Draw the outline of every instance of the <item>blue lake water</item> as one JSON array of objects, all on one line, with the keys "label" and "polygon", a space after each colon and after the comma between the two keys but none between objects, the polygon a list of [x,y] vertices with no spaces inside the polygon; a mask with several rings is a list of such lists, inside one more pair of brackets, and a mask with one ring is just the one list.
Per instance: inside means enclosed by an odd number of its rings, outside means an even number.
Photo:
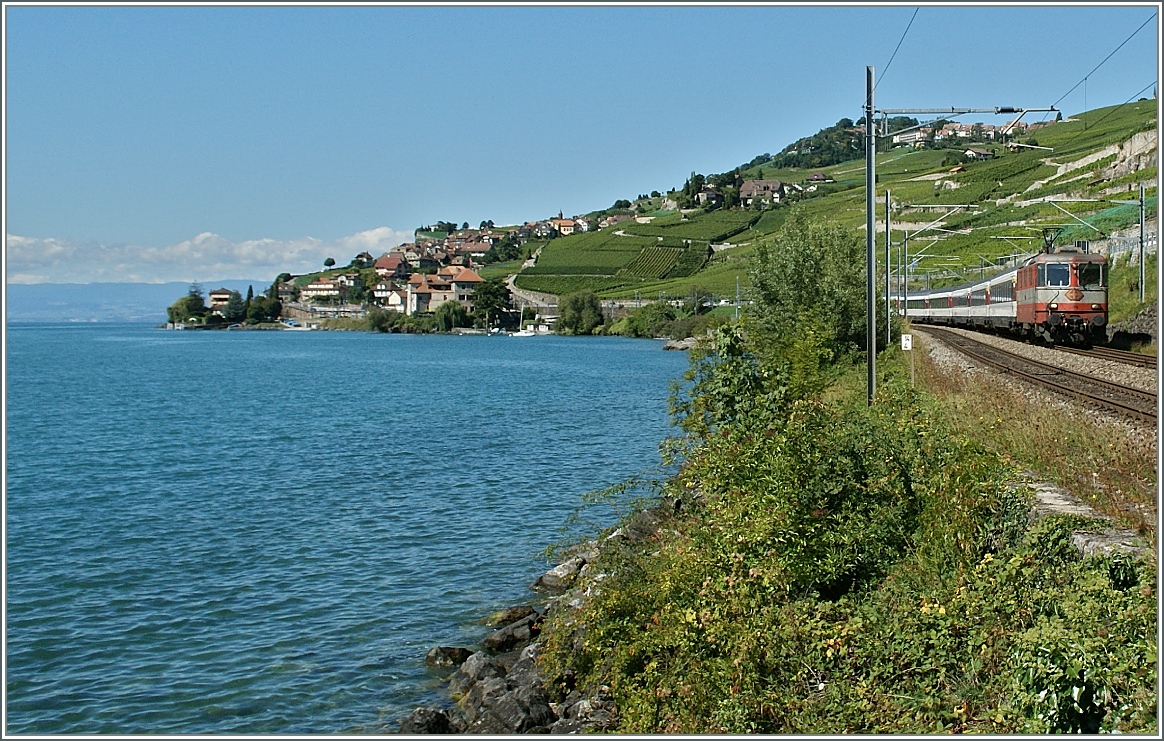
[{"label": "blue lake water", "polygon": [[674,431],[666,419],[667,384],[687,367],[684,353],[662,352],[660,342],[611,338],[408,336],[345,332],[173,332],[142,325],[7,326],[7,575],[7,733],[72,733],[376,733],[394,730],[412,707],[439,701],[440,680],[424,668],[424,654],[432,645],[472,645],[487,632],[477,621],[496,609],[536,598],[526,587],[547,565],[544,553],[586,493],[659,466],[658,443]]}]

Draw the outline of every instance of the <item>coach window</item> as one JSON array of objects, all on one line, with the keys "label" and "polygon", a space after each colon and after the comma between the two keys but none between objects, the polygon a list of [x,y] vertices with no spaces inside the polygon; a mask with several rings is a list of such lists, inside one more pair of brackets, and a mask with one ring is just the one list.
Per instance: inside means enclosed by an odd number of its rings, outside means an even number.
[{"label": "coach window", "polygon": [[1037,277],[1036,286],[1041,287],[1046,286],[1046,265],[1040,264],[1037,268]]},{"label": "coach window", "polygon": [[1078,263],[1078,285],[1085,290],[1096,290],[1102,288],[1105,284],[1105,277],[1102,264],[1098,263]]},{"label": "coach window", "polygon": [[1046,273],[1047,279],[1046,285],[1052,287],[1065,287],[1069,285],[1070,273],[1070,265],[1060,263],[1058,264],[1048,264]]}]

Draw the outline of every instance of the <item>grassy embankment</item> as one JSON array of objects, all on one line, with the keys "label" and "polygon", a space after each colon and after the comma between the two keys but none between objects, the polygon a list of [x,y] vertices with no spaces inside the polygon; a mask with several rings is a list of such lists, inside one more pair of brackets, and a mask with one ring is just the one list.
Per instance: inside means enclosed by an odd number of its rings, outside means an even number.
[{"label": "grassy embankment", "polygon": [[[946,160],[960,150],[894,150],[878,154],[878,221],[883,221],[884,187],[892,192],[895,242],[900,240],[899,228],[918,229],[942,215],[942,210],[909,208],[911,204],[977,204],[980,208],[948,217],[942,226],[950,232],[930,231],[911,240],[911,254],[938,240],[929,252],[943,257],[922,259],[920,270],[934,270],[930,285],[954,284],[977,274],[984,258],[990,263],[1017,251],[1036,251],[1038,230],[1074,221],[1049,203],[1022,205],[1023,201],[1047,196],[1106,199],[1095,202],[1059,204],[1067,210],[1107,231],[1134,226],[1138,215],[1134,207],[1113,208],[1110,199],[1130,199],[1136,184],[1146,182],[1150,216],[1155,215],[1155,167],[1113,178],[1102,171],[1114,161],[1115,155],[1070,167],[1087,156],[1130,139],[1135,133],[1156,127],[1154,100],[1089,111],[1019,139],[1055,150],[1025,149],[1010,152],[1000,149],[996,160],[965,163],[956,174]],[[725,297],[734,295],[737,277],[746,285],[746,258],[759,242],[770,241],[790,209],[789,205],[765,212],[756,223],[727,237],[721,228],[733,213],[740,219],[750,211],[692,213],[683,222],[680,214],[666,214],[645,225],[625,221],[600,232],[553,240],[547,250],[551,259],[519,277],[517,285],[558,294],[589,288],[604,298],[627,297],[685,296],[695,287]],[[760,176],[801,183],[813,172],[821,171],[834,180],[794,206],[811,219],[826,218],[846,226],[864,228],[865,198],[863,159],[814,170],[778,169],[763,165],[743,170],[744,179]],[[650,236],[706,243],[725,240],[739,246],[722,250],[694,273],[646,275],[630,269],[639,251],[652,245],[636,243],[633,236]],[[1098,232],[1082,226],[1065,229],[1059,242],[1101,238]],[[616,230],[632,236],[617,244],[608,239]]]},{"label": "grassy embankment", "polygon": [[[987,440],[966,433],[961,419],[947,422],[948,402],[907,390],[908,368],[893,351],[882,360],[881,394],[875,407],[865,408],[862,366],[843,367],[827,394],[793,403],[761,424],[727,424],[689,450],[681,475],[666,485],[665,494],[689,502],[644,548],[610,547],[598,564],[608,577],[580,613],[555,618],[544,665],[561,687],[608,685],[618,705],[623,733],[877,733],[1114,731],[1154,733],[1156,725],[1156,566],[1109,558],[1080,559],[1069,536],[1080,520],[1056,516],[1029,527],[1023,493],[1011,486],[1017,470],[993,444],[1003,440],[996,426]],[[1023,406],[1011,407],[1014,430],[1025,430]],[[923,362],[922,381],[933,376]]]},{"label": "grassy embankment", "polygon": [[1131,254],[1126,254],[1116,260],[1111,269],[1109,280],[1109,320],[1113,323],[1125,321],[1135,316],[1147,307],[1157,304],[1158,290],[1157,270],[1158,266],[1158,253],[1146,254],[1145,267],[1144,303],[1139,301],[1139,265],[1130,263]]},{"label": "grassy embankment", "polygon": [[1108,422],[1099,417],[1081,412],[1064,412],[1060,406],[1036,398],[995,375],[964,376],[937,369],[923,351],[916,354],[919,383],[940,402],[945,421],[954,431],[977,442],[1024,470],[1034,471],[1044,479],[1056,482],[1099,511],[1114,518],[1122,526],[1135,529],[1155,543],[1155,530],[1157,478],[1156,463],[1157,442],[1151,430],[1141,426]]},{"label": "grassy embankment", "polygon": [[[855,314],[817,309],[861,302],[846,289],[860,246],[854,231],[799,224],[776,235],[772,248],[758,251],[753,271],[759,296],[741,332],[731,327],[718,329],[714,349],[697,350],[672,407],[685,434],[666,448],[683,463],[678,475],[653,492],[665,502],[665,522],[645,544],[611,539],[592,569],[604,576],[581,609],[552,615],[542,663],[555,693],[608,687],[619,709],[620,731],[643,733],[933,733],[1156,732],[1157,589],[1155,558],[1080,557],[1072,541],[1073,530],[1101,524],[1059,515],[1029,524],[1030,491],[1016,483],[1027,469],[1058,482],[1156,543],[1147,518],[1129,506],[1153,502],[1155,454],[1136,431],[1049,409],[1000,384],[944,375],[917,352],[919,390],[910,390],[904,355],[892,348],[881,355],[877,403],[867,408]],[[803,256],[814,253],[823,257],[810,271]],[[807,308],[799,317],[786,310],[787,302]]]}]

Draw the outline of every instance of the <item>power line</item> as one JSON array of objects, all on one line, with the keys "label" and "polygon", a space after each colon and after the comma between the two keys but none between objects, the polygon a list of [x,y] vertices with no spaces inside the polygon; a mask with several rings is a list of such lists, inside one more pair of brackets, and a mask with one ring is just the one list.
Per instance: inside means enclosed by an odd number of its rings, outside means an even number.
[{"label": "power line", "polygon": [[894,50],[889,60],[883,69],[880,77],[874,87],[874,92],[879,84],[883,81],[886,74],[911,27],[920,7],[914,9],[915,10],[902,36]]},{"label": "power line", "polygon": [[1149,18],[1118,46],[1093,69],[1061,97],[1052,104],[1052,107],[1056,106],[1072,92],[1082,84],[1093,74],[1141,30],[1145,26],[1155,18],[1154,14],[1153,16]]},{"label": "power line", "polygon": [[[1091,126],[1094,127],[1126,105],[1136,99],[1149,88],[1155,86],[1156,82],[1154,80],[1139,91],[1135,93],[1127,100],[1112,109],[1098,120],[1092,123]],[[1082,131],[1072,139],[1067,142],[1069,143],[1082,136]]]}]

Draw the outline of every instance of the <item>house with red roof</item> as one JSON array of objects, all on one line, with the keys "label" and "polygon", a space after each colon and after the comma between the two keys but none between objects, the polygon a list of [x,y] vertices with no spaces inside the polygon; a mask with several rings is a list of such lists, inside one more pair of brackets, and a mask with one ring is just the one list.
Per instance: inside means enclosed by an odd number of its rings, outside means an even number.
[{"label": "house with red roof", "polygon": [[572,219],[559,218],[555,219],[551,219],[550,223],[555,230],[562,236],[567,236],[573,234],[577,228],[576,222]]},{"label": "house with red roof", "polygon": [[409,271],[409,263],[400,255],[394,256],[386,253],[374,261],[374,266],[378,276],[401,279],[407,278]]}]

